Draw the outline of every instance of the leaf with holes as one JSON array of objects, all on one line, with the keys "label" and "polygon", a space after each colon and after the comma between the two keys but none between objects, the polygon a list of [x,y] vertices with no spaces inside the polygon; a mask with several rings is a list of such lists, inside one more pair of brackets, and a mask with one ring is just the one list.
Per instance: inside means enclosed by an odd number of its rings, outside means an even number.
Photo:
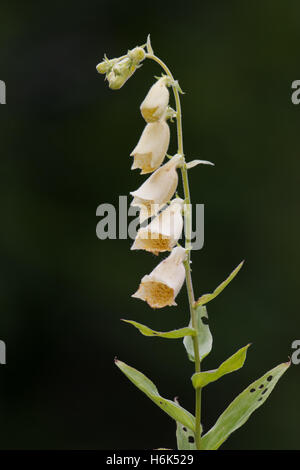
[{"label": "leaf with holes", "polygon": [[161,397],[155,384],[143,374],[137,370],[129,366],[123,362],[116,359],[115,363],[119,369],[123,372],[132,383],[144,393],[157,405],[164,411],[172,418],[190,429],[194,431],[195,427],[195,419],[193,415],[179,405],[173,401]]},{"label": "leaf with holes", "polygon": [[250,345],[250,344],[244,347],[239,350],[233,355],[221,364],[218,369],[209,371],[205,371],[193,374],[192,381],[194,388],[202,388],[210,383],[215,381],[227,374],[235,371],[241,368],[245,362],[247,350]]},{"label": "leaf with holes", "polygon": [[237,274],[245,262],[243,260],[234,270],[228,277],[225,281],[224,281],[215,289],[213,293],[207,294],[202,295],[195,303],[196,306],[198,306],[206,304],[212,300],[220,294],[231,281]]},{"label": "leaf with holes", "polygon": [[290,362],[286,363],[282,363],[268,372],[261,378],[254,382],[239,395],[235,399],[222,414],[214,425],[202,438],[202,448],[205,450],[217,450],[221,445],[231,434],[245,423],[254,411],[264,403],[274,388],[279,379],[286,371],[290,365]]},{"label": "leaf with holes", "polygon": [[196,448],[194,432],[189,429],[181,424],[181,423],[177,422],[176,434],[177,442],[177,446],[178,450],[196,450]]},{"label": "leaf with holes", "polygon": [[137,328],[143,335],[153,337],[153,336],[171,339],[176,339],[181,338],[185,336],[195,336],[197,331],[192,328],[187,327],[170,331],[166,332],[162,332],[153,330],[146,326],[137,322],[129,320],[121,320],[127,323],[131,324]]},{"label": "leaf with holes", "polygon": [[[199,348],[199,352],[200,360],[204,359],[208,355],[212,348],[212,336],[208,324],[208,317],[206,307],[200,306],[195,310],[197,330],[198,335],[197,336]],[[194,352],[193,341],[191,336],[185,336],[184,340],[183,342],[189,358],[194,363]],[[190,321],[190,328],[192,325]]]}]

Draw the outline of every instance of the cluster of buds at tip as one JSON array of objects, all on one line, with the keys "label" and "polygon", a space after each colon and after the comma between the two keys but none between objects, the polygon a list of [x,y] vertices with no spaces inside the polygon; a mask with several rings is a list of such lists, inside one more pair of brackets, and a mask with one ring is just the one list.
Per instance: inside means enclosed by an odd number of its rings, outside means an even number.
[{"label": "cluster of buds at tip", "polygon": [[120,58],[109,59],[105,56],[102,62],[96,66],[96,70],[101,74],[105,74],[109,84],[110,89],[120,89],[125,83],[133,74],[140,65],[139,64],[145,59],[146,53],[142,47],[137,47],[127,52],[127,55]]}]

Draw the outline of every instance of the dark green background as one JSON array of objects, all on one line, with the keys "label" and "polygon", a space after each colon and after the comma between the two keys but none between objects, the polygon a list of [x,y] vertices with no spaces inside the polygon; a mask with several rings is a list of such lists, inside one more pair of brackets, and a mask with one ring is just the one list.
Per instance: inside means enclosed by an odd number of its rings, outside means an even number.
[{"label": "dark green background", "polygon": [[[7,85],[7,106],[1,106],[0,229],[0,338],[7,343],[7,366],[0,366],[0,448],[5,449],[147,449],[175,446],[174,423],[129,382],[112,363],[115,356],[144,372],[157,384],[162,395],[170,399],[178,395],[183,406],[192,411],[194,398],[190,380],[193,370],[181,342],[143,337],[119,318],[134,319],[160,330],[185,326],[189,318],[184,288],[178,297],[178,307],[153,311],[145,304],[131,297],[143,275],[151,271],[158,260],[145,252],[130,252],[131,240],[101,240],[96,239],[96,207],[103,202],[117,204],[119,195],[125,195],[139,186],[144,178],[131,170],[130,154],[144,126],[138,107],[160,69],[155,63],[146,63],[120,91],[111,91],[94,68],[105,52],[113,58],[144,42],[150,32],[155,53],[167,62],[186,93],[182,98],[185,152],[187,159],[200,158],[215,161],[216,167],[198,167],[191,172],[192,201],[205,204],[205,247],[193,254],[193,272],[196,295],[213,290],[243,258],[246,262],[238,277],[208,308],[215,347],[206,361],[206,368],[214,368],[239,348],[252,341],[245,368],[204,389],[203,424],[207,431],[222,411],[243,388],[292,354],[291,341],[300,338],[299,287],[299,132],[300,108],[291,103],[291,81],[299,79],[300,5],[298,1],[253,0],[249,1],[132,2],[108,1],[1,2],[0,77]],[[299,382],[300,366],[292,366],[265,405],[223,445],[224,449],[299,449]],[[176,152],[174,123],[169,153]]]}]

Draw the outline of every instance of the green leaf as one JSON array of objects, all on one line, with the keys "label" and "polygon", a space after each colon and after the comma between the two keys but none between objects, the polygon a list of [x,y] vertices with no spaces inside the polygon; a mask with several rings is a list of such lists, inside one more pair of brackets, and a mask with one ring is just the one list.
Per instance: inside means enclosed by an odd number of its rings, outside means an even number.
[{"label": "green leaf", "polygon": [[196,450],[196,448],[194,432],[182,425],[181,423],[177,422],[176,434],[177,442],[177,446],[178,450]]},{"label": "green leaf", "polygon": [[137,370],[118,360],[115,360],[115,363],[118,367],[136,387],[146,394],[149,398],[172,418],[190,429],[194,431],[195,429],[195,419],[193,415],[179,405],[173,401],[161,397],[155,384],[143,374]]},{"label": "green leaf", "polygon": [[150,34],[148,34],[147,39],[147,44],[146,42],[147,50],[148,54],[153,55],[154,55],[154,53],[151,45],[151,41]]},{"label": "green leaf", "polygon": [[[208,355],[212,348],[212,336],[208,324],[208,317],[206,307],[202,306],[198,306],[195,312],[196,318],[197,332],[197,336],[199,348],[199,352],[200,360],[204,359]],[[189,359],[194,363],[194,352],[193,341],[191,336],[185,336],[183,343],[188,354]],[[191,321],[189,326],[191,327]]]},{"label": "green leaf", "polygon": [[250,345],[250,344],[242,348],[220,365],[218,369],[214,370],[197,373],[193,374],[192,381],[194,388],[201,388],[229,373],[233,372],[241,368],[245,362],[247,350]]},{"label": "green leaf", "polygon": [[197,331],[192,328],[187,327],[166,332],[155,331],[146,326],[134,321],[128,320],[121,320],[127,323],[131,324],[137,328],[143,335],[148,336],[153,336],[172,339],[176,339],[181,338],[185,336],[195,336]]},{"label": "green leaf", "polygon": [[245,262],[243,260],[234,270],[225,281],[224,281],[215,289],[213,293],[207,294],[202,295],[195,303],[196,306],[207,304],[209,302],[219,295],[232,280],[237,274]]},{"label": "green leaf", "polygon": [[245,423],[254,411],[264,403],[274,388],[279,379],[283,375],[290,365],[290,362],[286,363],[282,363],[268,372],[261,378],[254,382],[239,395],[235,399],[221,415],[213,427],[202,437],[202,445],[204,450],[217,450],[221,445],[231,434]]}]

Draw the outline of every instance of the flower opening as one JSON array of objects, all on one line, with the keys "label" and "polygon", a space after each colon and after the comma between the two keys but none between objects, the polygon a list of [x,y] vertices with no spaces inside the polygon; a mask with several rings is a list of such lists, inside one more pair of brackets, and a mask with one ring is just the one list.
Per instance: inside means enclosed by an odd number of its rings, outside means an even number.
[{"label": "flower opening", "polygon": [[178,241],[181,236],[183,227],[183,220],[182,213],[184,201],[179,198],[175,198],[168,207],[164,210],[146,227],[140,227],[133,245],[131,249],[136,250],[142,249],[156,255],[160,252],[171,251]]},{"label": "flower opening", "polygon": [[186,257],[186,252],[184,248],[180,247],[177,247],[172,250],[171,254],[156,267],[150,274],[143,277],[136,293],[131,296],[147,302],[150,307],[155,308],[162,308],[166,306],[176,306],[175,299],[183,284],[185,279],[185,269],[183,263]]}]

